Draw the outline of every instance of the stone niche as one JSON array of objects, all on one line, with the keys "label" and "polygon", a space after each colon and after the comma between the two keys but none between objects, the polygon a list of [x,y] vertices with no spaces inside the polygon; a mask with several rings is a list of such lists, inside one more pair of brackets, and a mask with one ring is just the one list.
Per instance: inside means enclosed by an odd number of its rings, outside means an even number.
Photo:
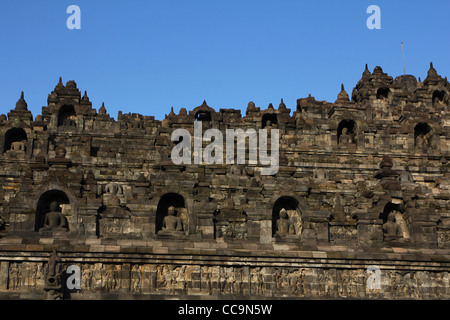
[{"label": "stone niche", "polygon": [[415,148],[419,150],[423,150],[428,148],[431,146],[432,136],[432,129],[430,125],[426,123],[422,122],[416,125],[414,129],[414,142]]},{"label": "stone niche", "polygon": [[356,144],[356,124],[354,120],[346,119],[348,120],[343,120],[339,123],[338,128],[337,136],[338,144],[342,147],[354,145]]},{"label": "stone niche", "polygon": [[380,217],[383,221],[382,229],[383,233],[383,237],[384,241],[393,242],[410,242],[410,220],[405,213],[405,206],[389,202],[385,207],[383,211],[380,215]]},{"label": "stone niche", "polygon": [[183,196],[176,193],[167,193],[161,197],[158,203],[156,214],[155,229],[155,233],[158,237],[181,238],[185,238],[189,233],[189,217]]},{"label": "stone niche", "polygon": [[8,130],[5,134],[4,143],[4,149],[3,151],[6,157],[12,159],[24,160],[27,153],[27,144],[28,139],[25,130],[21,128],[13,128]]},{"label": "stone niche", "polygon": [[70,230],[70,227],[72,223],[72,212],[69,199],[63,191],[57,190],[49,190],[43,194],[39,199],[36,211],[35,226],[35,231],[45,235],[57,233],[64,233]]},{"label": "stone niche", "polygon": [[301,213],[299,207],[299,202],[295,198],[288,196],[281,196],[275,203],[273,207],[272,214],[272,235],[276,242],[281,242],[300,241],[300,237],[302,233],[303,229],[303,223]]},{"label": "stone niche", "polygon": [[65,127],[66,129],[75,128],[76,128],[77,125],[76,120],[76,115],[75,110],[73,105],[64,105],[59,109],[58,116],[58,127]]}]

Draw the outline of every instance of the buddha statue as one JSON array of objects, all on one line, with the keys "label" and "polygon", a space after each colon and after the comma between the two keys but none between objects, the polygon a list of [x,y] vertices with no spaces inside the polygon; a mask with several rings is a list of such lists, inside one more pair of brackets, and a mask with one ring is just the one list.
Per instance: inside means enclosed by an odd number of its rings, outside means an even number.
[{"label": "buddha statue", "polygon": [[58,211],[58,204],[56,201],[52,201],[50,205],[50,211],[45,214],[44,226],[38,230],[41,231],[57,231],[55,230],[67,231],[68,227],[68,223],[66,218],[62,213]]},{"label": "buddha statue", "polygon": [[291,235],[295,234],[295,229],[293,224],[290,220],[286,210],[285,208],[282,208],[279,213],[280,218],[277,220],[276,225],[276,234],[279,235]]},{"label": "buddha statue", "polygon": [[348,128],[344,127],[342,130],[342,132],[339,138],[339,144],[346,144],[344,145],[350,144],[352,143],[352,139],[350,135],[348,133]]},{"label": "buddha statue", "polygon": [[401,227],[396,221],[394,212],[390,212],[392,213],[389,213],[387,222],[382,226],[385,240],[389,241],[402,239],[403,237],[403,233]]},{"label": "buddha statue", "polygon": [[181,219],[177,216],[177,212],[173,206],[170,206],[168,209],[167,216],[164,217],[162,229],[161,231],[183,231],[183,225]]}]

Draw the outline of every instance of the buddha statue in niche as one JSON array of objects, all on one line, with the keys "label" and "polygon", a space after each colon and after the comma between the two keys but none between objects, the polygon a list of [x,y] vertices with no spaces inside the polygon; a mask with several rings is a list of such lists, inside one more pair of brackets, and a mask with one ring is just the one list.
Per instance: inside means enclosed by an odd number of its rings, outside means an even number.
[{"label": "buddha statue in niche", "polygon": [[399,223],[396,222],[395,213],[396,212],[393,212],[389,213],[387,222],[382,226],[383,231],[384,235],[384,239],[388,241],[399,240],[403,239],[403,232],[401,227]]},{"label": "buddha statue in niche", "polygon": [[279,213],[280,218],[277,220],[276,225],[276,235],[294,235],[295,233],[295,229],[294,224],[290,221],[289,217],[285,208],[282,208]]},{"label": "buddha statue in niche", "polygon": [[184,234],[183,231],[183,222],[180,217],[178,217],[177,213],[178,213],[174,206],[169,206],[167,210],[167,215],[164,217],[163,222],[162,229],[157,233],[159,234],[174,235],[180,234],[180,235]]},{"label": "buddha statue in niche", "polygon": [[68,231],[68,224],[67,219],[58,209],[59,204],[55,201],[53,201],[50,205],[50,211],[45,214],[44,225],[43,227],[38,230],[41,232],[64,231]]},{"label": "buddha statue in niche", "polygon": [[353,144],[352,137],[348,132],[348,128],[346,127],[345,126],[342,130],[342,132],[339,138],[339,144],[346,145]]}]

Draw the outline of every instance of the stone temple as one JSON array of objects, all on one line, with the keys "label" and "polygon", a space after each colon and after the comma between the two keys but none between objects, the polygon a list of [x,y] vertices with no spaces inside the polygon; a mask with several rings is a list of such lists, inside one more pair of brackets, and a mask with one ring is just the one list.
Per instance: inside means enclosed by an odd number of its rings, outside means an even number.
[{"label": "stone temple", "polygon": [[[366,67],[350,96],[342,86],[335,102],[318,101],[311,96],[297,100],[295,106],[287,108],[282,99],[278,107],[261,108],[250,101],[244,115],[236,109],[214,109],[205,102],[191,111],[182,108],[177,115],[172,110],[162,121],[149,116],[119,112],[116,120],[108,114],[104,104],[96,111],[86,93],[81,94],[75,81],[59,82],[48,96],[48,103],[34,119],[22,94],[13,110],[0,116],[0,184],[0,299],[63,299],[148,298],[207,299],[239,298],[282,299],[288,298],[339,299],[450,299],[450,84],[431,65],[423,82],[411,75],[389,76],[378,65],[372,72]],[[279,169],[275,175],[261,175],[262,164],[173,164],[170,152],[179,141],[172,141],[171,134],[175,129],[184,128],[193,133],[194,121],[202,121],[203,129],[277,129],[279,133]]]}]

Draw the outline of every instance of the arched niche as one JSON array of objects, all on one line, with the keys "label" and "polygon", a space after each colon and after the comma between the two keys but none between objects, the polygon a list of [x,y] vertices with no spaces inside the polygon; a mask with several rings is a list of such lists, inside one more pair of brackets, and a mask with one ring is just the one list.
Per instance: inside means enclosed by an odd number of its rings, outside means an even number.
[{"label": "arched niche", "polygon": [[433,93],[432,97],[432,101],[433,105],[440,104],[446,104],[447,98],[447,93],[443,90],[435,90]]},{"label": "arched niche", "polygon": [[275,201],[272,212],[272,236],[275,236],[277,233],[277,222],[280,218],[280,210],[285,209],[288,215],[288,220],[293,224],[294,230],[293,235],[300,235],[302,227],[302,222],[299,207],[299,202],[294,198],[290,196],[282,196]]},{"label": "arched niche", "polygon": [[36,212],[35,225],[35,231],[39,231],[44,225],[45,220],[45,216],[50,210],[50,204],[55,201],[58,203],[58,209],[62,214],[62,215],[66,217],[71,214],[70,209],[70,202],[68,196],[63,191],[59,190],[50,190],[43,193],[40,197],[38,201]]},{"label": "arched niche", "polygon": [[431,141],[432,130],[431,126],[424,122],[421,122],[416,125],[414,129],[414,145],[419,148],[424,148],[429,146],[429,142]]},{"label": "arched niche", "polygon": [[352,144],[356,143],[356,125],[355,121],[348,119],[341,121],[338,126],[337,137],[338,144]]},{"label": "arched niche", "polygon": [[264,128],[278,125],[278,119],[277,114],[273,113],[267,113],[262,116],[262,126],[263,130]]},{"label": "arched niche", "polygon": [[26,152],[25,151],[26,144],[27,140],[27,135],[24,129],[20,128],[13,128],[8,130],[5,134],[4,143],[4,152],[9,151],[7,150],[22,151]]},{"label": "arched niche", "polygon": [[394,223],[398,224],[402,232],[403,239],[409,239],[410,235],[408,223],[404,216],[405,210],[405,209],[404,205],[400,204],[396,204],[391,202],[388,202],[385,206],[383,211],[384,212],[380,213],[379,219],[382,219],[384,225],[387,223],[391,214],[395,217],[395,221]]},{"label": "arched niche", "polygon": [[211,113],[210,111],[206,110],[200,110],[196,112],[195,116],[195,120],[198,121],[210,122],[212,120]]},{"label": "arched niche", "polygon": [[64,105],[59,109],[58,116],[58,127],[62,126],[75,127],[76,127],[76,113],[73,105]]},{"label": "arched niche", "polygon": [[382,87],[377,90],[376,98],[380,100],[387,99],[388,99],[390,93],[390,89],[385,87]]},{"label": "arched niche", "polygon": [[[168,215],[168,208],[172,206],[177,209],[180,208],[185,208],[185,202],[184,197],[177,193],[167,193],[162,196],[159,201],[157,206],[155,226],[155,233],[158,233],[163,227],[164,218]],[[181,214],[178,212],[178,216]]]}]

